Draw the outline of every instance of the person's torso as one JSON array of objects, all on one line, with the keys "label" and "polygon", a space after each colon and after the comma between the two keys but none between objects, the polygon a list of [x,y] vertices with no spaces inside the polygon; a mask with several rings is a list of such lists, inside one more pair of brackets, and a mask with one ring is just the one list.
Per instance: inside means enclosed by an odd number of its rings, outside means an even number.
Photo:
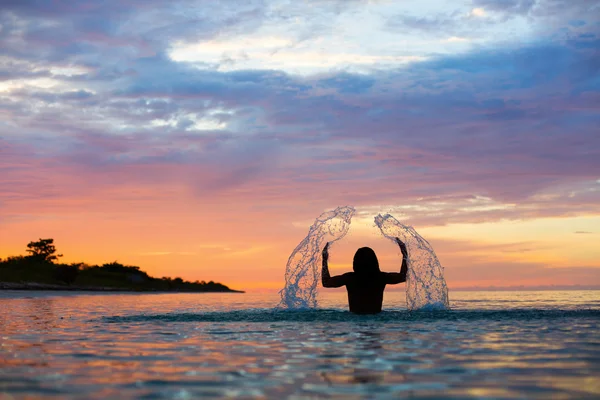
[{"label": "person's torso", "polygon": [[369,314],[381,312],[383,300],[383,294],[386,285],[382,273],[371,276],[361,276],[353,272],[351,278],[346,286],[348,294],[349,308],[351,312],[362,314]]}]

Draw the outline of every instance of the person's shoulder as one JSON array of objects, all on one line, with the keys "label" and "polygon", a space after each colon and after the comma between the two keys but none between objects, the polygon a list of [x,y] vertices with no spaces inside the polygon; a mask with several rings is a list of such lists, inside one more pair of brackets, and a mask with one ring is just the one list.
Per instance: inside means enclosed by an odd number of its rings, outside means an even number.
[{"label": "person's shoulder", "polygon": [[343,274],[342,273],[341,277],[343,281],[344,285],[348,285],[352,286],[355,284],[356,280],[355,275],[357,275],[353,272],[347,272]]}]

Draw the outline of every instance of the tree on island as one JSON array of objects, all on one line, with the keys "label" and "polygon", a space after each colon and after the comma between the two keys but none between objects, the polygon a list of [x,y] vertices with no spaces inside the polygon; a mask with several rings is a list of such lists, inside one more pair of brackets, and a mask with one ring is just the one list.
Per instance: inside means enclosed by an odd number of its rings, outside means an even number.
[{"label": "tree on island", "polygon": [[62,257],[62,254],[56,254],[56,248],[53,243],[54,243],[54,239],[40,239],[36,242],[32,241],[27,246],[28,249],[26,251],[30,253],[29,257],[41,260],[47,262],[51,263],[56,260],[60,257]]}]

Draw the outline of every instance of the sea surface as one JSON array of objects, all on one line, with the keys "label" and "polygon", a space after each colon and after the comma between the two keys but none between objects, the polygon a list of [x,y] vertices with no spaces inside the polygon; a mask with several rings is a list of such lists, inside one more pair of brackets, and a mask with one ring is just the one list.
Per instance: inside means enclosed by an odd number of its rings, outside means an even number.
[{"label": "sea surface", "polygon": [[600,398],[600,291],[450,292],[451,310],[440,312],[406,312],[403,292],[386,292],[385,311],[377,316],[355,316],[346,311],[347,301],[344,290],[332,290],[321,294],[319,310],[283,311],[274,309],[279,299],[277,294],[113,294],[0,291],[0,400],[32,398],[127,399],[187,399],[225,397],[248,398],[430,398],[571,399]]}]

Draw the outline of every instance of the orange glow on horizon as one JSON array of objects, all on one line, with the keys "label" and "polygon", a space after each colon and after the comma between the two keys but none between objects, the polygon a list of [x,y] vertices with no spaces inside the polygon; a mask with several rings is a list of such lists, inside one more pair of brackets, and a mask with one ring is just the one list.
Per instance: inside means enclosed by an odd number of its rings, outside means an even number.
[{"label": "orange glow on horizon", "polygon": [[[84,262],[95,264],[116,261],[130,265],[137,265],[154,277],[179,277],[192,281],[199,280],[220,282],[238,290],[280,290],[284,284],[285,266],[290,253],[306,234],[308,227],[296,221],[261,214],[237,216],[225,213],[187,213],[183,207],[175,211],[156,214],[137,213],[121,214],[123,218],[107,217],[102,214],[84,214],[30,219],[11,223],[2,232],[0,257],[23,254],[27,243],[38,238],[54,237],[58,252],[64,254],[63,262]],[[416,228],[433,245],[444,268],[449,288],[481,286],[600,285],[600,253],[595,235],[570,233],[578,230],[591,231],[600,224],[600,216],[564,218],[423,227]],[[399,250],[390,242],[380,237],[371,223],[357,219],[346,238],[331,247],[331,272],[335,274],[350,271],[353,253],[358,247],[371,246],[378,255],[382,270],[392,271],[400,268]]]}]

